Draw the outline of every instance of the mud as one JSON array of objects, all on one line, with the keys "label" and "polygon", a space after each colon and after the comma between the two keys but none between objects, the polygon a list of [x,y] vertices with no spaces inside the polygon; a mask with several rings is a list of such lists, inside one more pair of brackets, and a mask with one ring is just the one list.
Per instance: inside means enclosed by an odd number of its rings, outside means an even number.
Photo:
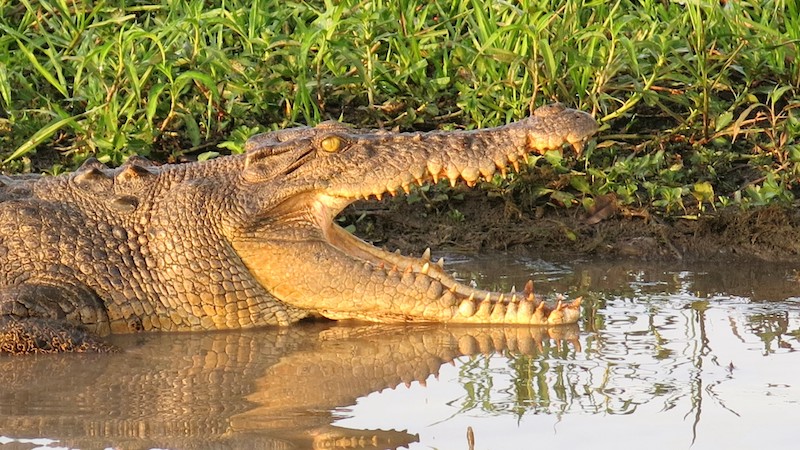
[{"label": "mud", "polygon": [[407,253],[418,253],[429,247],[438,250],[477,252],[484,250],[510,250],[522,246],[533,252],[590,255],[600,257],[626,257],[649,260],[751,260],[800,262],[800,213],[797,208],[774,206],[744,210],[734,207],[698,214],[693,218],[665,218],[643,211],[620,210],[594,224],[588,213],[581,206],[569,208],[540,205],[527,210],[500,198],[492,198],[481,190],[466,190],[438,205],[422,202],[411,204],[404,198],[385,199],[381,202],[359,202],[344,210],[342,223],[356,225],[356,234],[375,244]]}]

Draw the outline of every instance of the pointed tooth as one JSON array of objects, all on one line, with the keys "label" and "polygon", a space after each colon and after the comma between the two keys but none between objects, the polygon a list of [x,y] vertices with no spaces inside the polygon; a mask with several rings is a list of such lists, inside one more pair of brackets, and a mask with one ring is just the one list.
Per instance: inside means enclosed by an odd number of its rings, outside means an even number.
[{"label": "pointed tooth", "polygon": [[442,170],[443,166],[440,163],[432,161],[428,161],[426,164],[427,170],[430,175],[435,177],[439,175],[439,174]]},{"label": "pointed tooth", "polygon": [[456,293],[457,289],[457,285],[453,285],[449,290],[449,292],[453,293],[454,294]]},{"label": "pointed tooth", "polygon": [[401,253],[400,249],[397,249],[393,252],[397,255],[401,255]]},{"label": "pointed tooth", "polygon": [[412,179],[417,180],[421,187],[428,166],[420,164],[420,165],[412,167],[408,170],[408,173],[411,174],[411,178],[409,178],[409,182]]},{"label": "pointed tooth", "polygon": [[383,196],[383,194],[381,193],[376,193],[374,194],[377,200],[380,201],[382,200]]},{"label": "pointed tooth", "polygon": [[410,185],[406,184],[403,184],[401,187],[405,193],[406,195],[410,194]]},{"label": "pointed tooth", "polygon": [[528,280],[526,284],[525,283],[524,291],[523,291],[526,297],[534,293],[534,285],[532,280]]},{"label": "pointed tooth", "polygon": [[421,271],[422,274],[427,275],[430,268],[430,264],[427,262],[423,264]]},{"label": "pointed tooth", "polygon": [[513,304],[517,303],[518,299],[516,293],[515,293],[513,294],[512,295],[512,299],[511,297],[510,303]]},{"label": "pointed tooth", "polygon": [[426,261],[430,261],[431,259],[431,252],[430,248],[426,248],[421,258]]},{"label": "pointed tooth", "polygon": [[447,166],[445,174],[450,181],[452,187],[456,187],[455,186],[461,173],[457,167],[451,163]]},{"label": "pointed tooth", "polygon": [[509,293],[512,294],[514,294],[516,291],[516,286],[514,285],[512,285],[512,287]]},{"label": "pointed tooth", "polygon": [[515,172],[519,173],[520,172],[520,168],[519,163],[517,160],[512,160],[511,163],[513,167]]},{"label": "pointed tooth", "polygon": [[441,268],[444,268],[444,259],[442,256],[437,262],[436,264]]}]

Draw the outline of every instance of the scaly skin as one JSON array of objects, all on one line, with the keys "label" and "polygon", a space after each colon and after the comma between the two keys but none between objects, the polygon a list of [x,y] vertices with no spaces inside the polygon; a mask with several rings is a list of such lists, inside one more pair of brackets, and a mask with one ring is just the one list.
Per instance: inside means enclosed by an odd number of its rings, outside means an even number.
[{"label": "scaly skin", "polygon": [[527,155],[571,144],[579,151],[583,142],[597,130],[596,122],[587,114],[554,104],[538,109],[532,117],[502,127],[463,132],[393,133],[355,130],[335,121],[255,136],[246,143],[247,153],[196,164],[155,166],[141,158],[132,158],[119,169],[109,169],[92,159],[74,173],[57,177],[0,177],[0,201],[0,351],[9,353],[108,350],[99,336],[147,330],[203,330],[289,324],[310,315],[381,322],[434,322],[549,325],[576,322],[579,317],[579,300],[550,307],[533,296],[530,284],[523,292],[506,294],[481,291],[457,282],[426,254],[420,259],[384,252],[354,237],[333,223],[335,216],[352,201],[410,190],[410,185],[447,178],[454,184],[461,178],[469,185],[517,163]]}]

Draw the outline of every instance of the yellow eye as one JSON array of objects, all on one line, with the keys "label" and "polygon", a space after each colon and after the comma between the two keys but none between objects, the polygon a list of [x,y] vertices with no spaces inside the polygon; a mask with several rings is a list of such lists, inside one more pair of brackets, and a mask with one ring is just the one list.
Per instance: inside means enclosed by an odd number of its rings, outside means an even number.
[{"label": "yellow eye", "polygon": [[339,151],[342,145],[342,140],[337,136],[329,136],[325,138],[320,142],[321,148],[325,151],[331,153]]}]

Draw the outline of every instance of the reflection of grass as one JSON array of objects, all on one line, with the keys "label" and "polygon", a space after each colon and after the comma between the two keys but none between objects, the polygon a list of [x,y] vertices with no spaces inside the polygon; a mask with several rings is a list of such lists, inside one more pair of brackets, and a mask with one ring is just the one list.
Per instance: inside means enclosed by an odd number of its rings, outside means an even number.
[{"label": "reflection of grass", "polygon": [[764,354],[770,354],[780,350],[794,350],[792,343],[787,341],[784,336],[791,337],[796,341],[800,341],[800,327],[794,330],[790,330],[792,319],[787,311],[770,313],[756,314],[748,317],[748,324],[752,332],[760,338],[764,344]]},{"label": "reflection of grass", "polygon": [[[730,353],[724,319],[726,312],[720,310],[719,300],[703,299],[689,295],[662,296],[637,298],[638,307],[623,299],[606,299],[607,309],[597,313],[606,318],[603,328],[586,332],[581,339],[582,350],[557,348],[553,342],[545,343],[538,353],[525,355],[512,353],[485,355],[464,358],[458,373],[458,381],[463,387],[465,394],[452,402],[461,414],[467,412],[513,416],[520,422],[523,417],[540,414],[598,414],[602,415],[659,414],[668,412],[683,424],[679,429],[687,443],[691,440],[701,441],[711,432],[706,421],[720,412],[733,418],[743,413],[737,391],[739,385],[728,385],[737,378],[735,353],[732,361],[718,357]],[[762,339],[768,352],[787,351],[795,317],[781,313],[760,313],[761,305],[748,305],[748,315],[743,319],[749,331],[740,337],[743,351],[749,351],[754,339]],[[729,316],[734,337],[739,335],[736,316]],[[690,288],[690,279],[684,279],[684,284],[674,287],[676,293]]]},{"label": "reflection of grass", "polygon": [[[540,355],[507,354],[504,359],[499,355],[482,355],[473,357],[465,361],[459,370],[459,382],[465,390],[465,395],[460,406],[461,411],[478,410],[494,414],[511,412],[519,418],[527,412],[538,412],[557,413],[564,412],[569,406],[571,398],[579,395],[574,381],[569,380],[570,365],[558,363],[559,360],[568,358],[575,351],[565,344],[558,348],[547,344]],[[501,386],[509,386],[498,391],[495,390],[495,378],[502,378]],[[496,362],[502,358],[506,366],[498,368]],[[550,362],[550,357],[556,361]]]}]

